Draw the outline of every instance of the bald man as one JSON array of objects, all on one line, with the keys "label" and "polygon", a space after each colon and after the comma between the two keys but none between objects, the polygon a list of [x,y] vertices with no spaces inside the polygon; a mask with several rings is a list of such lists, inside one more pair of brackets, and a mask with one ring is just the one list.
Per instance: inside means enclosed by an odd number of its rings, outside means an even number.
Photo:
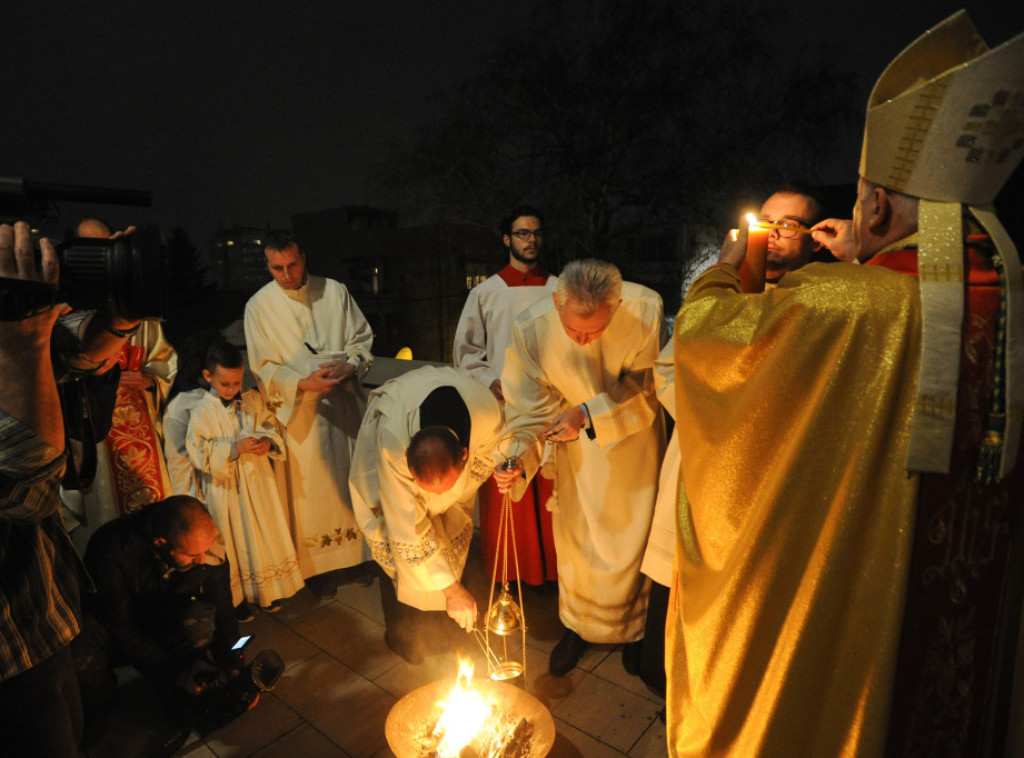
[{"label": "bald man", "polygon": [[[136,512],[109,522],[96,531],[88,545],[84,559],[97,591],[84,596],[83,605],[87,617],[86,626],[97,622],[109,637],[109,666],[133,665],[164,697],[167,705],[178,718],[184,718],[190,698],[203,692],[202,676],[216,669],[206,661],[208,651],[220,668],[241,668],[240,657],[230,649],[239,637],[239,625],[231,601],[229,568],[222,538],[208,512],[196,498],[182,495],[154,503]],[[95,685],[105,662],[94,646],[73,647],[80,670],[87,661]]]},{"label": "bald man", "polygon": [[460,582],[473,533],[472,513],[478,488],[490,476],[492,452],[498,444],[503,418],[500,404],[488,388],[462,368],[425,366],[391,380],[372,392],[353,455],[350,483],[356,518],[376,561],[388,576],[381,578],[380,590],[386,625],[385,641],[395,652],[414,664],[443,646],[455,623],[464,629],[472,629],[477,619],[476,601]]}]

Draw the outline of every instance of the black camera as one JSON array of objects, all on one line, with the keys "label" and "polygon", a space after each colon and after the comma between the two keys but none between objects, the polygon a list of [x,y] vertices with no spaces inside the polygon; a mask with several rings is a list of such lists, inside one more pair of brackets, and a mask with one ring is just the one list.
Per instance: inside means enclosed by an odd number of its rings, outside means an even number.
[{"label": "black camera", "polygon": [[164,315],[167,262],[167,249],[157,225],[143,225],[131,234],[111,239],[93,238],[70,238],[58,245],[59,287],[47,283],[0,277],[0,321],[13,321],[27,318],[60,302],[66,302],[76,309],[99,308],[111,299],[119,315],[127,319],[159,319]]},{"label": "black camera", "polygon": [[234,676],[228,671],[218,671],[212,675],[212,679],[207,682],[207,689],[198,698],[196,713],[196,730],[200,735],[204,735],[228,723],[252,707],[261,692],[273,690],[284,671],[284,663],[280,655],[270,649],[265,649],[255,656],[251,663]]}]

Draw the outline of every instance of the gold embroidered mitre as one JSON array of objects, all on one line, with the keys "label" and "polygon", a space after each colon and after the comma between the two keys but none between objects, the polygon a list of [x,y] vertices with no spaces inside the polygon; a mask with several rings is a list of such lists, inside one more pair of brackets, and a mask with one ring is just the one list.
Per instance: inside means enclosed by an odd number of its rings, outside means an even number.
[{"label": "gold embroidered mitre", "polygon": [[1024,33],[991,51],[978,34],[965,11],[959,11],[924,34],[891,62],[878,80],[869,99],[859,174],[881,186],[928,200],[978,205],[991,203],[1024,154]]},{"label": "gold embroidered mitre", "polygon": [[965,11],[960,11],[926,32],[891,62],[877,82],[869,99],[860,166],[860,176],[884,187],[919,198],[918,266],[922,307],[922,355],[917,396],[906,465],[912,471],[948,472],[955,418],[960,334],[964,307],[963,204],[988,232],[1004,265],[1007,308],[1005,362],[1005,423],[998,437],[1001,448],[998,476],[1005,476],[1015,459],[1024,411],[1024,290],[1018,253],[990,205],[1024,155],[1024,33],[991,50],[980,37]]}]

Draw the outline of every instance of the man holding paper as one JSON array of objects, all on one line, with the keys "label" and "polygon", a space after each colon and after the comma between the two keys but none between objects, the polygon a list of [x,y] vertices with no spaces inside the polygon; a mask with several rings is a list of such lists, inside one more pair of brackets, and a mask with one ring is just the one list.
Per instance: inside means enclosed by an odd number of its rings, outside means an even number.
[{"label": "man holding paper", "polygon": [[[268,269],[274,278],[247,302],[244,323],[250,366],[271,409],[285,428],[288,481],[288,504],[290,523],[303,577],[307,579],[333,570],[355,566],[369,559],[352,510],[348,484],[350,459],[365,406],[358,379],[368,366],[373,335],[370,326],[344,285],[334,280],[308,274],[304,256],[294,238],[272,235],[265,246]],[[322,594],[333,595],[334,580],[323,578],[320,589]]]}]

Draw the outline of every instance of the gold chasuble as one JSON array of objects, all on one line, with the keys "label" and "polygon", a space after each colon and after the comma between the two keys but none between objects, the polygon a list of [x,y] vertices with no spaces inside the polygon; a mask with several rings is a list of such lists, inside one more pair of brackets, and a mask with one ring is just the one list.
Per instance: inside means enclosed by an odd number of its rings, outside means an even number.
[{"label": "gold chasuble", "polygon": [[[903,470],[918,365],[919,305],[915,278],[874,266],[810,264],[762,295],[739,294],[739,278],[732,267],[715,266],[695,281],[676,322],[677,429],[681,429],[682,474],[700,556],[687,555],[683,539],[677,548],[677,581],[667,627],[669,738],[671,755],[878,755],[884,739],[892,670],[897,649],[917,482]],[[872,508],[851,509],[850,503],[872,503]],[[786,709],[774,709],[784,697]]]},{"label": "gold chasuble", "polygon": [[[1024,289],[1018,252],[990,205],[1024,154],[1024,34],[990,51],[962,11],[934,27],[900,54],[883,73],[870,97],[852,239],[862,264],[813,264],[785,276],[774,290],[743,295],[733,266],[718,265],[696,279],[676,320],[675,351],[681,478],[675,581],[667,619],[668,745],[671,756],[1024,756],[1024,652],[1020,645],[1024,572],[1024,484],[1018,451],[1024,415]],[[871,185],[886,190],[888,216],[862,215]]]}]

